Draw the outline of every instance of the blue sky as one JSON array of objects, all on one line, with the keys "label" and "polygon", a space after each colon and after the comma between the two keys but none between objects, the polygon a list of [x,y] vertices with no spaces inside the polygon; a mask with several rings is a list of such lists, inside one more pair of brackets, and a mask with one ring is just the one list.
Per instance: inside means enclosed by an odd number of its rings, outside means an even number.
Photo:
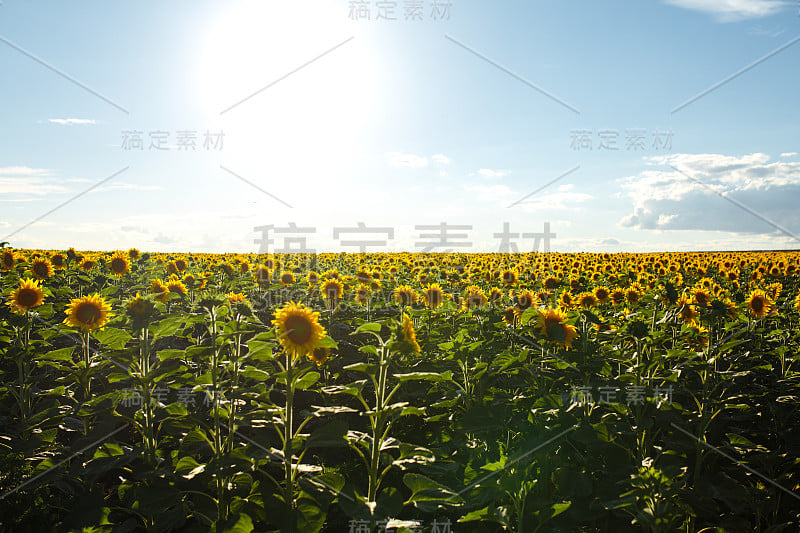
[{"label": "blue sky", "polygon": [[[800,245],[800,105],[800,3],[769,0],[652,0],[637,2],[432,1],[360,2],[332,0],[202,2],[72,3],[5,0],[0,5],[0,103],[0,234],[15,247],[217,252],[258,252],[261,226],[314,228],[314,233],[273,232],[270,249],[298,246],[283,239],[306,238],[306,247],[321,251],[356,251],[350,240],[385,241],[366,250],[418,251],[436,241],[422,225],[467,226],[434,250],[498,251],[504,223],[521,238],[511,240],[521,252],[533,249],[535,239],[520,234],[541,233],[549,222],[556,251],[625,251],[796,248]],[[354,233],[335,229],[356,227],[393,229],[392,233]],[[406,20],[414,3],[423,9]]]}]

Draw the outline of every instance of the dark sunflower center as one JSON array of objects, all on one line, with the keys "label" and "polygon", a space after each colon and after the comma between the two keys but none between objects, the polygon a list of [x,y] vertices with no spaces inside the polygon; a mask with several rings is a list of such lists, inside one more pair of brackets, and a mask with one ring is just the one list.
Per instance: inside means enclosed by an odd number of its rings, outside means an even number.
[{"label": "dark sunflower center", "polygon": [[306,317],[302,316],[290,316],[285,320],[285,325],[287,332],[286,336],[294,345],[303,345],[312,339],[312,325]]},{"label": "dark sunflower center", "polygon": [[100,309],[95,304],[89,303],[82,304],[76,309],[75,314],[76,318],[80,323],[90,325],[96,323],[100,318]]},{"label": "dark sunflower center", "polygon": [[41,276],[46,276],[48,272],[47,265],[44,263],[35,263],[33,266],[33,270],[36,275]]},{"label": "dark sunflower center", "polygon": [[764,303],[762,298],[758,297],[757,297],[752,300],[751,306],[756,312],[760,312],[764,307]]},{"label": "dark sunflower center", "polygon": [[25,307],[29,307],[34,306],[38,299],[38,295],[36,291],[32,289],[25,288],[20,290],[17,297],[17,301],[21,306]]},{"label": "dark sunflower center", "polygon": [[428,300],[430,304],[435,306],[440,304],[442,300],[442,293],[437,290],[431,290],[428,294]]},{"label": "dark sunflower center", "polygon": [[124,271],[126,266],[124,260],[123,260],[119,258],[116,258],[111,261],[111,268],[113,272],[122,272]]}]

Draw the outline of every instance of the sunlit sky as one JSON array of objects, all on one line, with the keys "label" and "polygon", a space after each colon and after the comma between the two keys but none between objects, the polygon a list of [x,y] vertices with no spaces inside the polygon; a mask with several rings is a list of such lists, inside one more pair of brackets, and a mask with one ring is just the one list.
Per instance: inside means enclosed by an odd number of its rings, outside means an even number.
[{"label": "sunlit sky", "polygon": [[[800,248],[800,230],[800,4],[791,0],[652,0],[621,2],[370,0],[72,2],[4,0],[0,4],[0,238],[19,248],[138,249],[151,251],[256,252],[301,246],[318,251],[359,251],[352,241],[369,241],[366,251],[498,251],[505,225],[519,251],[532,251],[536,234],[549,225],[551,251],[636,251]],[[271,225],[279,230],[294,225],[314,232],[272,231],[267,245],[256,228]]]}]

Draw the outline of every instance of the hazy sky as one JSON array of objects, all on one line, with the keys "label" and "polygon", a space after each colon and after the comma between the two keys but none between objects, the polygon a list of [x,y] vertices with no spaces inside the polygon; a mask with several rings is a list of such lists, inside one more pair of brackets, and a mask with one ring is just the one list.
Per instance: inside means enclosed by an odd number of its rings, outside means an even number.
[{"label": "hazy sky", "polygon": [[561,251],[615,251],[800,248],[800,3],[769,0],[659,0],[597,2],[378,0],[76,2],[4,0],[0,4],[0,238],[16,247],[198,251],[260,251],[261,226],[306,229],[270,233],[270,249],[305,245],[319,251],[358,251],[355,241],[374,242],[366,250],[420,250],[439,241],[442,222],[450,236],[435,250],[496,251],[506,222],[519,251],[530,250],[549,222],[551,249]]}]

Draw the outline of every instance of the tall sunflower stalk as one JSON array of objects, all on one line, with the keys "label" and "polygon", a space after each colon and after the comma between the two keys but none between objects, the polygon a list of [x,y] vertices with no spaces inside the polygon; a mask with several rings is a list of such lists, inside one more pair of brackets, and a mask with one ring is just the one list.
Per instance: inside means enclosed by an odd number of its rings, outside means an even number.
[{"label": "tall sunflower stalk", "polygon": [[299,454],[295,465],[293,441],[298,437],[305,426],[313,417],[308,416],[295,429],[294,410],[294,399],[299,381],[311,371],[314,365],[302,365],[306,356],[315,357],[315,350],[326,345],[326,329],[319,324],[319,313],[301,304],[290,302],[277,311],[273,321],[279,341],[285,349],[285,365],[280,358],[274,359],[284,378],[286,388],[284,408],[279,412],[283,430],[278,432],[282,445],[284,468],[284,481],[283,492],[284,504],[288,507],[287,524],[290,530],[294,530],[294,517],[296,508],[295,495],[296,477],[307,448]]}]

